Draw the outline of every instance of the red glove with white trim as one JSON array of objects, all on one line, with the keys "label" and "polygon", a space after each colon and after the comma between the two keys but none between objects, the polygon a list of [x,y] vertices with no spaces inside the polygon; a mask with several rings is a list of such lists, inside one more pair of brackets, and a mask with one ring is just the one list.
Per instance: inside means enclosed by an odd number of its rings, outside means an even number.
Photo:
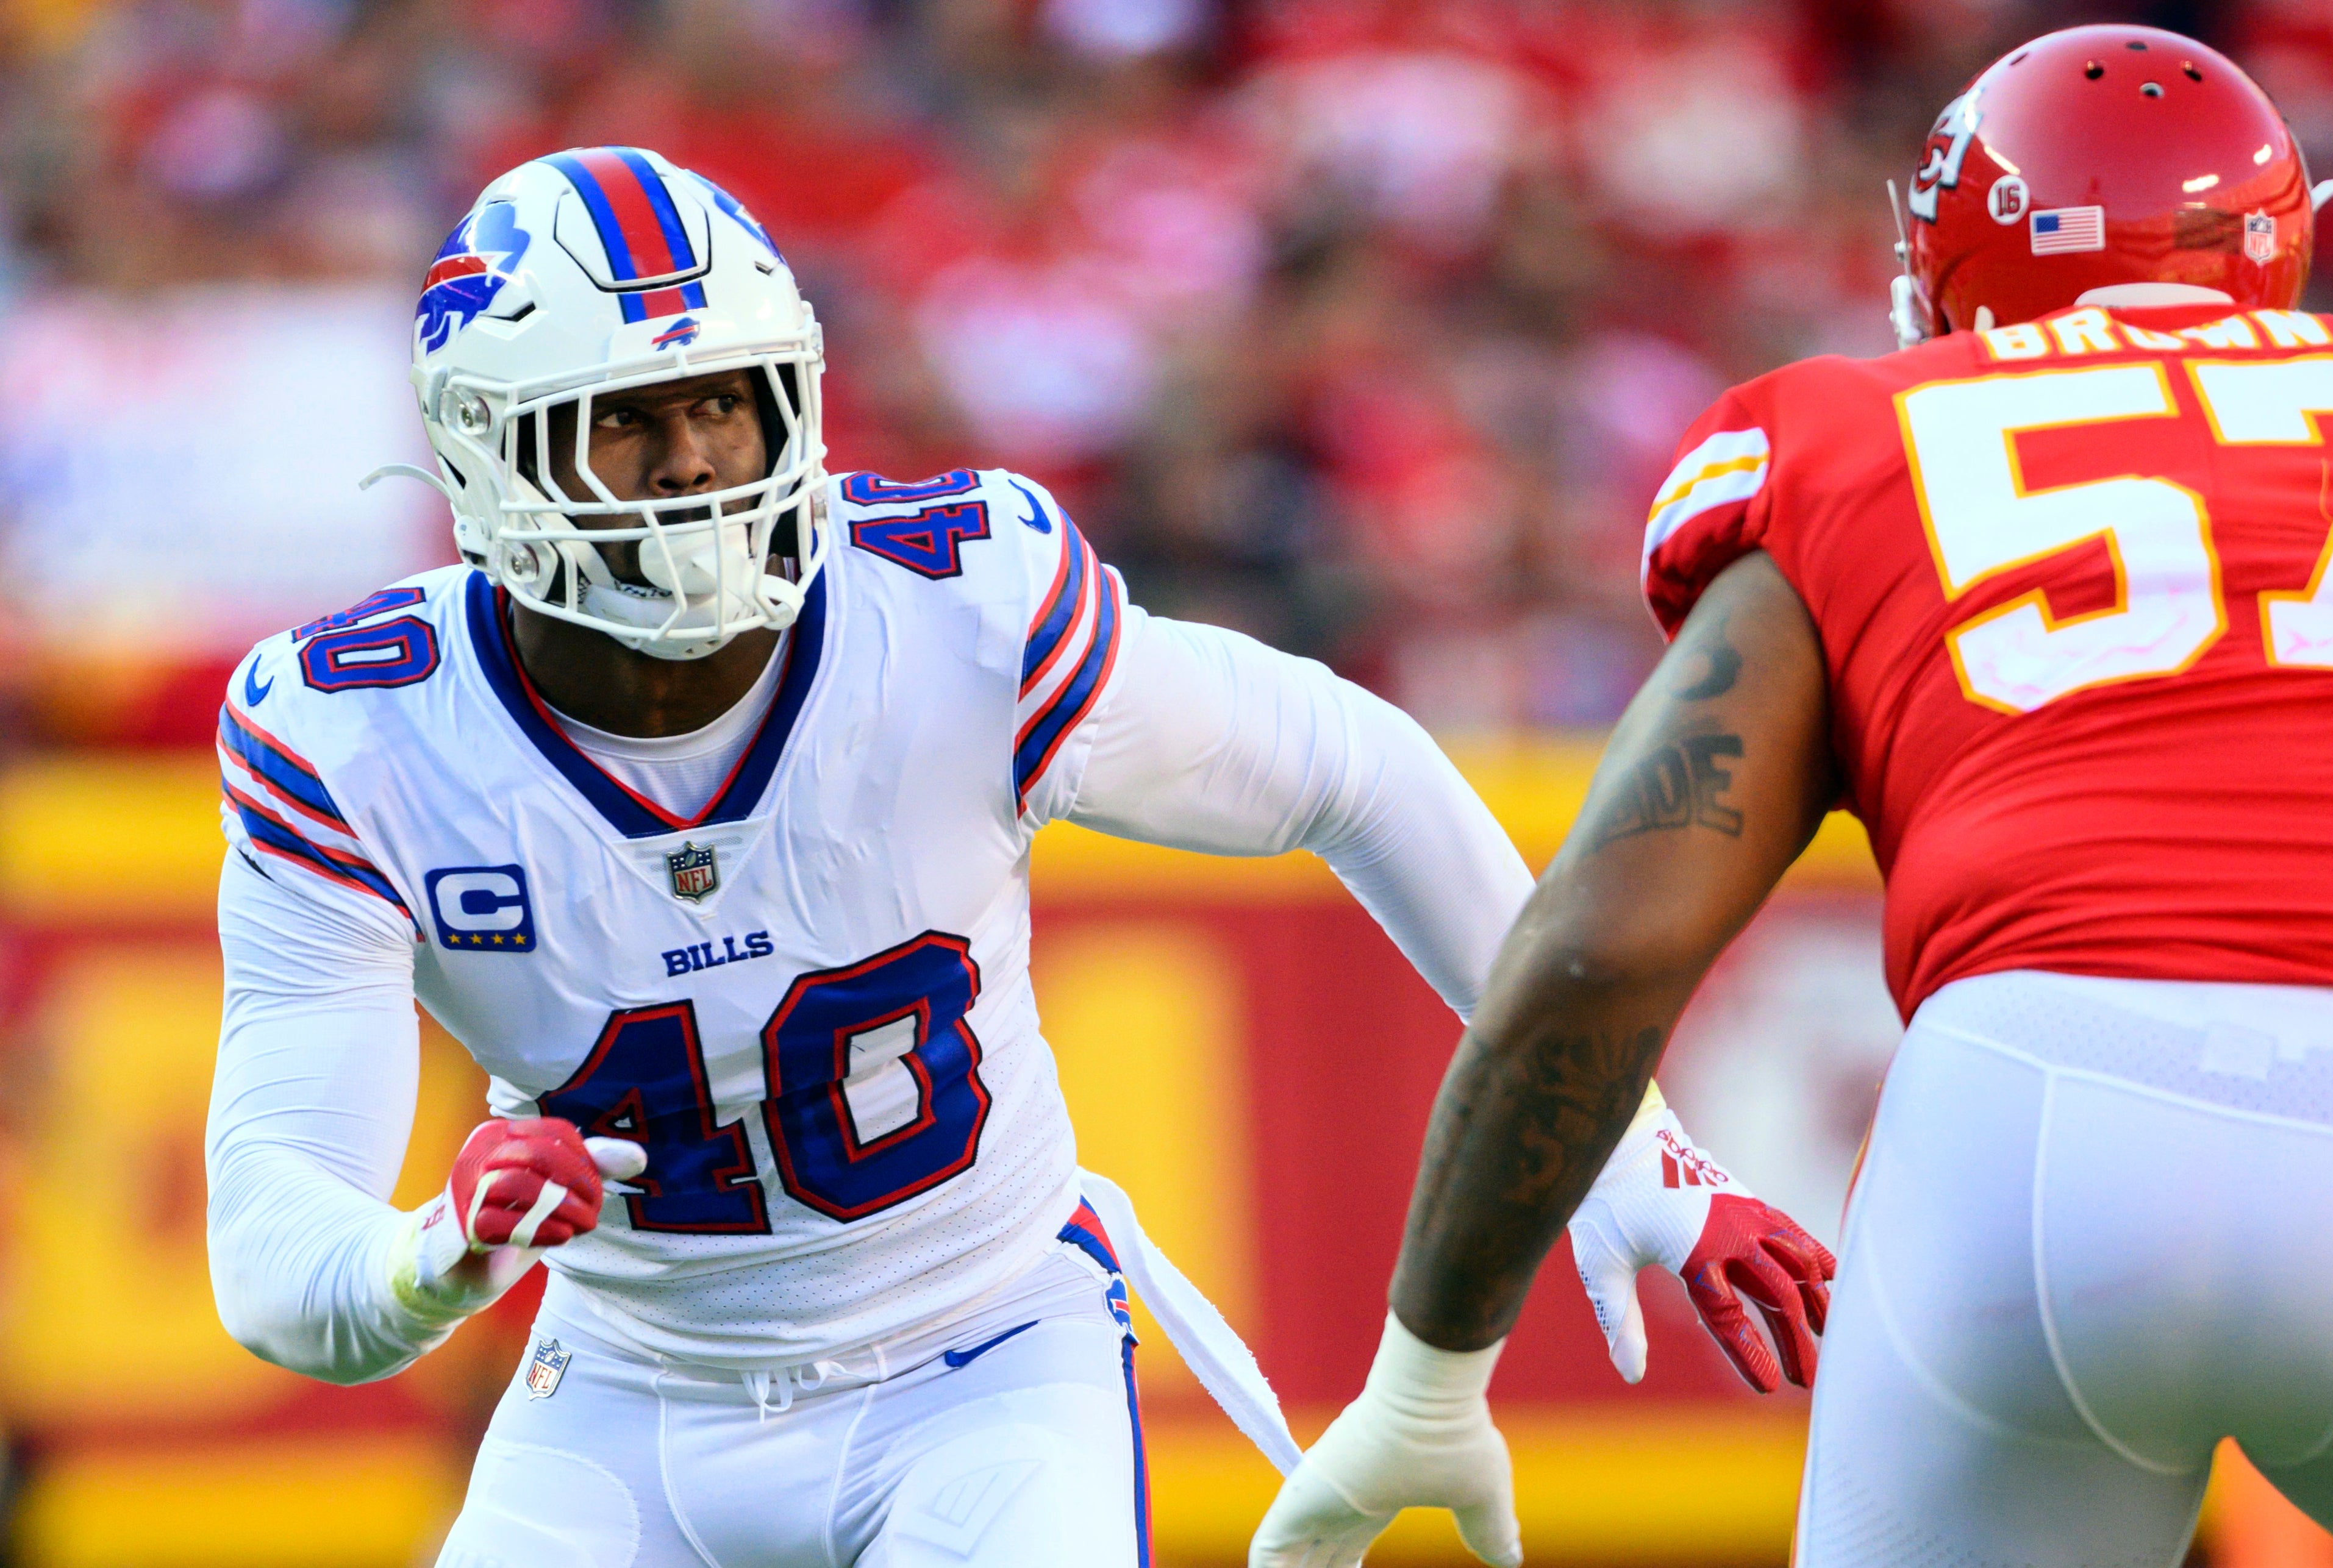
[{"label": "red glove with white trim", "polygon": [[475,1312],[503,1294],[546,1250],[595,1229],[604,1198],[603,1178],[627,1181],[644,1171],[647,1152],[638,1144],[622,1139],[583,1138],[573,1123],[555,1118],[491,1119],[473,1130],[456,1158],[446,1190],[409,1216],[391,1258],[391,1287],[406,1306],[422,1317],[447,1323]]},{"label": "red glove with white trim", "polygon": [[[1772,1392],[1784,1378],[1803,1387],[1811,1383],[1836,1263],[1831,1254],[1788,1216],[1756,1199],[1743,1183],[1695,1144],[1653,1085],[1642,1107],[1569,1226],[1575,1262],[1618,1372],[1631,1384],[1643,1377],[1648,1345],[1635,1278],[1641,1268],[1656,1266],[1680,1276],[1703,1323],[1744,1380],[1760,1392]],[[1752,1327],[1736,1293],[1758,1307],[1773,1342],[1771,1350]]]}]

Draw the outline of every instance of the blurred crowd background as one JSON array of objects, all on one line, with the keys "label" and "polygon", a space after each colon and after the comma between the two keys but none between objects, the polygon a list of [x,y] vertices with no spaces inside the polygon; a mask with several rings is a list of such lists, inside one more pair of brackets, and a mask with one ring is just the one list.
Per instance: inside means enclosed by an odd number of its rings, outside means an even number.
[{"label": "blurred crowd background", "polygon": [[[1050,483],[1151,608],[1236,626],[1365,680],[1441,731],[1608,722],[1656,651],[1634,588],[1641,519],[1683,427],[1723,386],[1810,352],[1882,353],[1891,227],[1883,183],[1909,170],[1936,109],[2006,44],[2050,25],[2110,15],[2190,31],[2235,53],[2280,100],[2322,173],[2333,167],[2333,10],[2321,0],[2191,0],[2106,6],[1996,0],[14,0],[0,42],[0,588],[42,681],[18,693],[30,729],[95,740],[181,724],[249,638],[448,555],[427,493],[358,500],[355,477],[418,445],[400,376],[403,314],[428,256],[485,180],[524,158],[573,144],[651,145],[735,191],[779,238],[829,330],[831,464],[912,477],[962,463],[1018,466]],[[139,611],[133,660],[110,621],[128,600]]]},{"label": "blurred crowd background", "polygon": [[[1909,176],[1934,116],[1975,71],[2023,37],[2082,20],[2148,21],[2218,44],[2278,98],[2320,176],[2333,174],[2333,0],[0,0],[0,1564],[63,1568],[406,1568],[451,1517],[483,1414],[523,1334],[524,1303],[391,1382],[344,1394],[273,1372],[226,1341],[210,1306],[201,1231],[202,1120],[217,1016],[215,713],[245,649],[453,554],[442,503],[418,484],[358,485],[379,464],[427,461],[405,372],[421,273],[484,183],[525,158],[577,144],[652,146],[743,197],[788,254],[827,329],[830,465],[912,479],[957,465],[1017,467],[1046,482],[1153,611],[1235,626],[1374,686],[1442,735],[1535,865],[1551,855],[1609,723],[1659,650],[1636,588],[1642,520],[1683,430],[1724,387],[1807,354],[1887,352],[1888,180]],[[1426,1108],[1455,1025],[1325,874],[1128,858],[1050,828],[1036,855],[1040,989],[1082,1140],[1142,1200],[1151,1228],[1250,1334],[1307,1431],[1359,1384]],[[1787,1551],[1804,1405],[1743,1397],[1673,1293],[1654,1292],[1656,1372],[1634,1391],[1609,1375],[1588,1312],[1554,1263],[1501,1373],[1531,1540],[1575,1563],[1771,1565]],[[1897,1023],[1878,980],[1877,880],[1852,827],[1826,836],[1695,1006],[1662,1076],[1699,1134],[1762,1192],[1829,1236]],[[1163,1563],[1234,1563],[1272,1481],[1166,1362],[1146,1382]],[[2333,1542],[2227,1466],[2204,1535],[2212,1568],[2333,1568]],[[433,1030],[405,1203],[433,1190],[479,1103],[475,1070]],[[1396,1564],[1457,1562],[1430,1534],[1379,1554]]]}]

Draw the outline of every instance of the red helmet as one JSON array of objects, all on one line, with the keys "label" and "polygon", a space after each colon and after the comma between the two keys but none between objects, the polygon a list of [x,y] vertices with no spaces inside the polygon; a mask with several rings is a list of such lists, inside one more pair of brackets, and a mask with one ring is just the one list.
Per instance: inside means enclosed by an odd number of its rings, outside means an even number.
[{"label": "red helmet", "polygon": [[1937,119],[1907,197],[1906,276],[1896,282],[1896,325],[1906,344],[1954,330],[2024,321],[2071,305],[2086,291],[2114,284],[2167,282],[2217,290],[2244,307],[2290,308],[2299,298],[2311,262],[2313,208],[2305,159],[2275,105],[2242,72],[2218,53],[2172,32],[2111,24],[2071,28],[2038,38],[1988,67]]}]

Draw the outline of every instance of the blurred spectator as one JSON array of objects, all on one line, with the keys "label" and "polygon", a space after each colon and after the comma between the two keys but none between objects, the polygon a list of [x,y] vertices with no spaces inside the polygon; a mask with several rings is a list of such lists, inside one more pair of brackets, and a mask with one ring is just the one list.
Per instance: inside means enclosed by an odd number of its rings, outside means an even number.
[{"label": "blurred spectator", "polygon": [[[381,350],[342,358],[392,375],[398,302],[482,182],[518,160],[569,144],[648,144],[733,188],[779,237],[829,327],[831,464],[912,476],[964,461],[1024,467],[1052,486],[1155,609],[1226,622],[1340,664],[1442,727],[1608,722],[1658,649],[1635,597],[1637,535],[1677,434],[1723,385],[1808,352],[1884,352],[1889,225],[1882,183],[1909,171],[1929,120],[1973,70],[2032,31],[2109,14],[2202,31],[2256,69],[2320,164],[2333,163],[2333,26],[2320,0],[2077,5],[1977,0],[19,0],[0,29],[0,364],[56,351],[60,320],[262,322],[285,342],[333,340],[378,302]],[[53,397],[40,406],[41,449],[0,440],[0,554],[92,570],[124,537],[139,443],[108,419],[79,422]],[[248,548],[335,520],[346,569],[420,566],[446,548],[410,508],[354,509],[278,477],[239,512],[176,518]],[[230,653],[255,615],[344,586],[275,542],[263,594],[231,570],[183,575],[179,629],[156,647]],[[224,450],[264,468],[245,409],[208,415],[180,401],[171,450]],[[335,484],[393,453],[370,416],[302,468]],[[58,505],[62,472],[117,485],[101,526]],[[14,636],[44,636],[15,568]],[[161,374],[117,354],[110,374]]]}]

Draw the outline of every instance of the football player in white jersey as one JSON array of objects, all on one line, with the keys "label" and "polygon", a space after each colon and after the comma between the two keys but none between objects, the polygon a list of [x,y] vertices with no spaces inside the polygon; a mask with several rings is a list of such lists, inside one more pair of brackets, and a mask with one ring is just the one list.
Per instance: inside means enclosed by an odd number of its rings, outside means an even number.
[{"label": "football player in white jersey", "polygon": [[[1051,819],[1217,854],[1320,853],[1462,1017],[1531,879],[1491,817],[1415,723],[1324,670],[1227,632],[1146,616],[1042,487],[1004,472],[958,469],[915,484],[823,471],[820,327],[765,232],[721,189],[640,149],[601,147],[533,160],[491,184],[430,267],[415,328],[414,383],[438,465],[463,559],[262,644],[234,678],[219,730],[227,838],[219,909],[227,994],[207,1145],[212,1272],[223,1320],[258,1355],[340,1383],[394,1374],[543,1258],[551,1270],[534,1339],[494,1420],[441,1563],[455,1565],[1134,1564],[1147,1559],[1147,1496],[1126,1306],[1128,1278],[1239,1424],[1286,1469],[1296,1452],[1253,1361],[1147,1241],[1118,1190],[1080,1169],[1029,983],[1028,844]],[[1642,1368],[1637,1267],[1706,1268],[1794,1226],[1762,1205],[1714,1216],[1708,1192],[1621,1161],[1600,1190],[1608,1223],[1580,1255],[1623,1372]],[[418,998],[490,1074],[489,1108],[438,1198],[408,1214],[389,1206],[416,1098]],[[1700,1297],[1713,1327],[1753,1378],[1775,1376],[1729,1292]]]}]

